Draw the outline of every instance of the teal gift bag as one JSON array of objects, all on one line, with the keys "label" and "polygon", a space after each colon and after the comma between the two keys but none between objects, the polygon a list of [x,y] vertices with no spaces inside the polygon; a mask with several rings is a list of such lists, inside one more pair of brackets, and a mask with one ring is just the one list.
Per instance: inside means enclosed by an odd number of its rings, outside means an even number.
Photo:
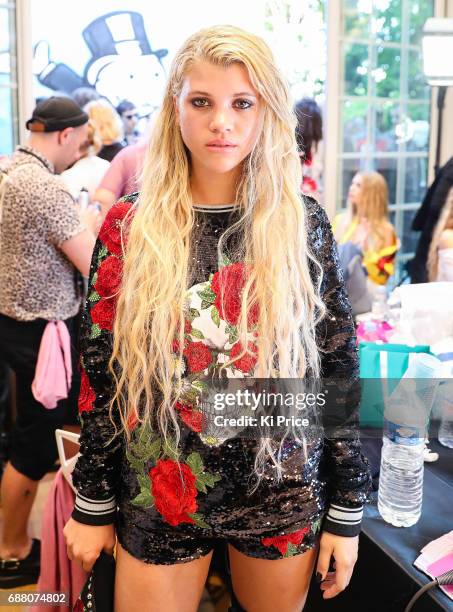
[{"label": "teal gift bag", "polygon": [[380,344],[369,342],[360,342],[359,349],[360,377],[362,381],[362,392],[360,408],[360,425],[371,427],[379,427],[383,426],[384,399],[387,394],[392,392],[398,382],[404,374],[408,367],[411,354],[422,353],[431,354],[429,345],[419,345],[411,346],[403,344]]}]

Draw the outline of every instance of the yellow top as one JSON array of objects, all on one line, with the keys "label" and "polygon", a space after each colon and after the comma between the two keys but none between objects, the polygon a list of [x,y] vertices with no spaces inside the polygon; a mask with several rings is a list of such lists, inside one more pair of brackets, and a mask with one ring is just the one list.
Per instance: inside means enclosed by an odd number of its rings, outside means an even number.
[{"label": "yellow top", "polygon": [[[395,234],[394,239],[394,243],[379,250],[367,249],[363,251],[363,265],[366,269],[370,280],[379,285],[385,285],[388,279],[394,272],[394,263],[396,254],[400,246],[400,244]],[[343,233],[337,240],[338,244],[343,244],[349,241],[353,242],[352,238],[354,235],[359,225],[359,221],[358,217],[353,217]],[[345,219],[344,214],[337,214],[332,225],[335,235]]]}]

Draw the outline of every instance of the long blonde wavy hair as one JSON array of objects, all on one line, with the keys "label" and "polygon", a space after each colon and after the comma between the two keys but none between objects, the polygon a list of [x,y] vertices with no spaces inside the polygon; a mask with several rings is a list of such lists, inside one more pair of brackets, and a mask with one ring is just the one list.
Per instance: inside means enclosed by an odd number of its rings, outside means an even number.
[{"label": "long blonde wavy hair", "polygon": [[438,261],[439,257],[438,252],[440,240],[443,231],[447,229],[453,229],[453,187],[448,193],[446,201],[439,219],[435,227],[429,249],[427,263],[428,277],[429,281],[436,281],[438,273]]},{"label": "long blonde wavy hair", "polygon": [[377,251],[384,247],[388,228],[390,224],[389,215],[388,200],[389,200],[387,183],[385,179],[379,172],[373,171],[356,173],[360,176],[362,182],[361,195],[359,208],[353,204],[350,205],[350,212],[351,216],[359,214],[370,222],[372,247]]},{"label": "long blonde wavy hair", "polygon": [[[233,26],[218,26],[199,31],[187,40],[173,60],[162,106],[153,130],[142,176],[142,188],[128,232],[124,258],[124,270],[114,326],[114,343],[110,367],[116,379],[116,390],[110,408],[119,406],[123,428],[129,440],[128,421],[132,416],[144,424],[153,414],[157,416],[161,433],[166,437],[172,422],[178,445],[180,434],[174,406],[181,391],[182,379],[172,348],[175,339],[179,340],[180,360],[183,351],[185,296],[189,281],[189,260],[194,222],[190,181],[190,155],[185,146],[176,120],[174,98],[180,94],[185,76],[195,62],[206,60],[217,66],[227,67],[238,62],[246,67],[251,82],[262,98],[262,130],[252,151],[242,163],[242,172],[235,197],[242,214],[238,225],[242,239],[239,250],[252,265],[243,291],[238,330],[243,350],[231,363],[244,356],[247,350],[247,313],[255,303],[259,308],[256,377],[271,378],[277,369],[280,377],[301,378],[309,372],[316,376],[320,369],[315,333],[316,322],[324,315],[324,306],[319,296],[322,270],[307,245],[306,217],[299,190],[301,171],[295,138],[296,122],[287,86],[275,64],[271,51],[262,39]],[[271,457],[278,469],[280,464],[269,440],[260,441],[255,468],[257,474],[262,474],[266,457]],[[319,279],[314,287],[309,272],[309,259],[319,269]]]}]

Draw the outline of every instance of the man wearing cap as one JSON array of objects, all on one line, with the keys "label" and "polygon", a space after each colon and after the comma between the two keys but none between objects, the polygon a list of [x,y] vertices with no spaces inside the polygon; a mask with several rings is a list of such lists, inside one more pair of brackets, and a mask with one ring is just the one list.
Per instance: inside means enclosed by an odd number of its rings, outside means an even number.
[{"label": "man wearing cap", "polygon": [[[27,530],[28,521],[39,481],[53,465],[57,457],[55,429],[67,424],[78,424],[76,407],[79,384],[77,361],[77,316],[81,305],[80,274],[88,276],[91,256],[95,241],[96,215],[91,211],[79,213],[74,201],[56,176],[78,159],[80,146],[86,140],[88,117],[70,98],[52,97],[38,104],[26,125],[31,133],[27,146],[19,147],[12,157],[0,163],[0,222],[0,352],[16,376],[16,420],[12,433],[10,456],[1,481],[3,532],[0,547],[0,590],[35,582],[39,574],[40,541],[29,537]],[[52,320],[65,321],[71,339],[72,380],[67,399],[60,400],[54,409],[48,409],[35,399],[31,387],[34,376],[41,339],[46,325]]]}]

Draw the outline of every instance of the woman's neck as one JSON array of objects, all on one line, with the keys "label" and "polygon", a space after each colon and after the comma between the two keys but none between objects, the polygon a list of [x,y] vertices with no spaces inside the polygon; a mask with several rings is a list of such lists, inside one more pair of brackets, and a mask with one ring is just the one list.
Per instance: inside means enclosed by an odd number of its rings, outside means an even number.
[{"label": "woman's neck", "polygon": [[212,174],[208,175],[200,171],[191,173],[190,185],[192,194],[192,199],[194,203],[206,205],[213,204],[227,204],[234,203],[236,199],[237,172],[220,174]]}]

